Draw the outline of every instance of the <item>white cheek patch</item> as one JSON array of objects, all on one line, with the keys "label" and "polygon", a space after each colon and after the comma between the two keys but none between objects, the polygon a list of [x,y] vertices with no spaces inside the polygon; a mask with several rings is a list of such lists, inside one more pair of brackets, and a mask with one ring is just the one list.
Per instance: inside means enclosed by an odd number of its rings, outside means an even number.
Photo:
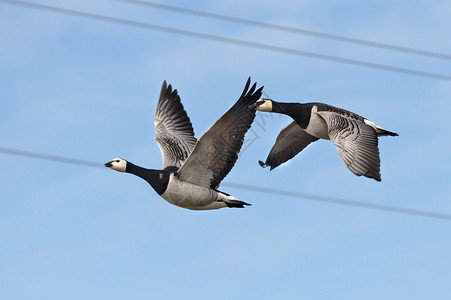
[{"label": "white cheek patch", "polygon": [[111,168],[115,170],[120,172],[124,172],[126,171],[126,167],[127,163],[125,160],[118,158],[116,158],[112,160],[112,166]]},{"label": "white cheek patch", "polygon": [[257,109],[260,111],[265,112],[271,112],[272,110],[272,101],[265,100],[265,102],[259,106],[258,107]]},{"label": "white cheek patch", "polygon": [[272,101],[266,101],[264,105],[267,112],[271,112],[272,110]]}]

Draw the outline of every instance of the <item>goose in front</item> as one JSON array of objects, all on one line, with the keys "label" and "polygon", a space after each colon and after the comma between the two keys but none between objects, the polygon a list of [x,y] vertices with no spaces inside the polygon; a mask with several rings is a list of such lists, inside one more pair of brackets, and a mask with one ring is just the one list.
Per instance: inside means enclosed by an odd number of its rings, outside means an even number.
[{"label": "goose in front", "polygon": [[349,111],[323,103],[282,103],[267,99],[260,99],[251,106],[260,111],[280,113],[290,116],[294,121],[281,130],[265,162],[259,161],[262,167],[270,166],[271,170],[295,156],[311,143],[321,139],[331,140],[336,147],[339,155],[350,171],[358,176],[364,176],[381,182],[378,142],[378,136],[398,136],[397,133],[387,131],[366,118]]},{"label": "goose in front", "polygon": [[190,119],[184,109],[177,92],[164,82],[161,91],[154,120],[156,129],[154,137],[161,151],[163,163],[163,170],[147,169],[136,165],[123,159],[117,158],[108,162],[104,165],[117,171],[130,173],[140,177],[149,183],[160,196],[170,203],[183,208],[195,210],[204,210],[217,209],[225,207],[243,207],[249,204],[218,190],[219,185],[235,164],[246,133],[249,129],[255,117],[256,111],[248,108],[261,97],[263,86],[256,91],[256,83],[249,89],[251,82],[249,78],[239,99],[200,139],[196,140]]}]

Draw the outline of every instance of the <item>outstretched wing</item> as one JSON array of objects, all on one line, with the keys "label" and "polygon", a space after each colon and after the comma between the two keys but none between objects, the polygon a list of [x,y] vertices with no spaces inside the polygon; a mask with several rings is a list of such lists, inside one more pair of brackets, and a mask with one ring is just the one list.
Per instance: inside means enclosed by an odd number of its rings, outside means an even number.
[{"label": "outstretched wing", "polygon": [[163,168],[170,166],[180,167],[188,157],[194,147],[196,140],[190,120],[181,102],[176,90],[172,90],[171,84],[168,87],[165,80],[162,86],[154,120],[156,129],[154,137],[161,151],[163,162]]},{"label": "outstretched wing", "polygon": [[258,161],[262,167],[270,166],[270,170],[272,170],[295,156],[306,147],[311,143],[319,139],[309,134],[304,130],[294,121],[282,129],[277,138],[275,143],[272,148],[267,158],[265,163]]},{"label": "outstretched wing", "polygon": [[380,167],[380,162],[377,133],[374,128],[360,121],[342,116],[337,113],[323,111],[318,113],[327,122],[329,137],[336,147],[339,155],[350,171],[359,176],[365,176],[381,182]]},{"label": "outstretched wing", "polygon": [[248,90],[251,82],[249,78],[242,94],[238,100],[198,141],[191,154],[178,171],[179,179],[185,181],[201,186],[213,188],[217,188],[222,180],[230,171],[238,158],[238,154],[242,146],[245,134],[249,129],[255,117],[256,111],[248,107],[260,98],[263,87],[255,91],[256,83]]}]

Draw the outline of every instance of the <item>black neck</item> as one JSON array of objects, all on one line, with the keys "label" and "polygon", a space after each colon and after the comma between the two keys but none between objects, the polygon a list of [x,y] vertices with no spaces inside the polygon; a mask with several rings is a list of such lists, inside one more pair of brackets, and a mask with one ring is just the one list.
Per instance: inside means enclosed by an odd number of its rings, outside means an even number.
[{"label": "black neck", "polygon": [[169,173],[161,171],[163,170],[146,169],[129,162],[127,161],[126,172],[133,174],[143,179],[148,182],[159,195],[163,194],[167,187],[169,179]]},{"label": "black neck", "polygon": [[272,112],[280,113],[288,115],[293,109],[296,103],[288,103],[272,101]]},{"label": "black neck", "polygon": [[277,102],[273,101],[272,113],[273,112],[285,114],[293,118],[293,120],[297,122],[302,128],[306,128],[310,119],[310,111],[311,107],[307,104],[297,103],[289,103]]}]

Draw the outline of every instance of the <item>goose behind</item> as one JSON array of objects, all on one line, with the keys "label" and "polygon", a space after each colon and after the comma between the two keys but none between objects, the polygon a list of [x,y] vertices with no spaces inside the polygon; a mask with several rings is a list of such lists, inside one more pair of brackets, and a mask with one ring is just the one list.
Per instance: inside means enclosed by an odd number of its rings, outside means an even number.
[{"label": "goose behind", "polygon": [[381,182],[380,167],[380,159],[378,145],[378,136],[398,136],[398,134],[384,129],[373,122],[357,114],[341,108],[318,102],[308,103],[289,103],[277,102],[270,99],[260,99],[252,106],[257,110],[265,112],[272,112],[284,114],[290,116],[294,121],[281,130],[265,162],[259,161],[262,167],[270,166],[271,170],[295,156],[311,143],[320,139],[331,140],[334,144],[340,157],[351,172],[358,176],[364,176]]}]

